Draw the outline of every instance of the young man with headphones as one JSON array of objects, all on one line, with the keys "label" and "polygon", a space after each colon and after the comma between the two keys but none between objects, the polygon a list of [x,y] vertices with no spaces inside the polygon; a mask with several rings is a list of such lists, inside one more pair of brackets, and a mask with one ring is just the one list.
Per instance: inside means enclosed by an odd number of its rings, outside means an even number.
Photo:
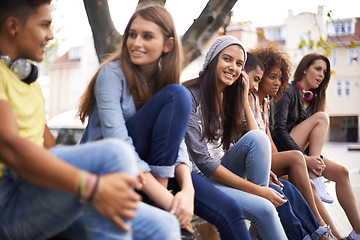
[{"label": "young man with headphones", "polygon": [[137,176],[137,169],[134,151],[124,142],[112,139],[76,146],[55,147],[55,142],[46,124],[44,104],[44,99],[39,85],[36,81],[37,71],[36,67],[30,64],[27,59],[38,62],[42,61],[47,43],[54,38],[50,27],[52,22],[50,0],[0,0],[0,50],[1,54],[0,67],[0,162],[4,164],[3,175],[0,185],[0,239],[47,239],[60,233],[62,237],[73,239],[130,239],[140,234],[145,239],[180,239],[180,229],[176,216],[138,201],[140,197],[132,188],[142,186]]}]

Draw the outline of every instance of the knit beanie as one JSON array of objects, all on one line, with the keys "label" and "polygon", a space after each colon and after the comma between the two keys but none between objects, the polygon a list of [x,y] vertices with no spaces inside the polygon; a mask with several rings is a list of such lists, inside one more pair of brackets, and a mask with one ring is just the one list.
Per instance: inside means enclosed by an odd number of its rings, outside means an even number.
[{"label": "knit beanie", "polygon": [[205,75],[204,74],[207,68],[210,63],[214,58],[218,54],[224,49],[229,46],[234,44],[239,45],[242,49],[244,53],[244,63],[246,62],[247,56],[246,50],[240,40],[235,37],[226,35],[218,38],[213,42],[209,49],[207,53],[202,67],[199,73],[199,76]]}]

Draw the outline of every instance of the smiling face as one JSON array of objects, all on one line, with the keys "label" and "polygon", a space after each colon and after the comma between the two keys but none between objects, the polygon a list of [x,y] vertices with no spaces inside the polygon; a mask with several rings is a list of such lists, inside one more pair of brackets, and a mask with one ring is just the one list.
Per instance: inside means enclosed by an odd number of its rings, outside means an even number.
[{"label": "smiling face", "polygon": [[263,76],[263,72],[259,65],[257,67],[248,73],[249,77],[249,90],[252,92],[258,92],[259,86],[260,81]]},{"label": "smiling face", "polygon": [[301,84],[305,90],[314,89],[318,88],[318,87],[324,79],[327,70],[327,66],[325,61],[321,59],[316,59],[312,65],[310,65],[308,69],[304,71],[304,75],[300,81]]},{"label": "smiling face", "polygon": [[34,14],[29,16],[28,20],[24,23],[19,22],[18,28],[16,29],[17,35],[15,38],[14,42],[16,45],[17,52],[13,58],[25,58],[33,60],[39,62],[43,60],[43,56],[47,43],[54,38],[53,34],[50,28],[52,20],[51,12],[51,8],[49,4],[44,4],[38,7],[38,11]]},{"label": "smiling face", "polygon": [[244,66],[244,58],[245,58],[243,49],[237,45],[231,45],[221,51],[219,55],[218,62],[216,70],[219,89],[221,91],[227,86],[231,85],[239,78]]},{"label": "smiling face", "polygon": [[146,73],[151,72],[154,68],[163,52],[168,52],[169,50],[165,48],[165,43],[164,36],[161,29],[158,25],[151,21],[146,20],[140,16],[139,16],[134,19],[131,25],[129,31],[129,36],[126,43],[129,55],[132,63],[139,66],[142,71]]},{"label": "smiling face", "polygon": [[280,68],[278,67],[273,67],[270,71],[265,73],[261,81],[261,83],[259,87],[259,93],[260,93],[264,96],[268,95],[272,97],[274,97],[277,93],[281,85],[282,74]]}]

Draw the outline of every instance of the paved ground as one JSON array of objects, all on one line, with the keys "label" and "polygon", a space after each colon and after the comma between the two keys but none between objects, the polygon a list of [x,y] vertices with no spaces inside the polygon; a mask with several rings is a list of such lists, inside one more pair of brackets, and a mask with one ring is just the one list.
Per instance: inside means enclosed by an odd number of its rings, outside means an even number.
[{"label": "paved ground", "polygon": [[[360,215],[360,151],[349,151],[347,148],[355,145],[360,147],[360,144],[340,143],[326,143],[323,150],[323,155],[326,156],[335,161],[342,164],[347,167],[350,173],[350,178],[354,192],[357,203],[357,208]],[[325,204],[340,232],[344,237],[348,235],[352,228],[346,217],[346,216],[338,202],[335,200],[333,204]],[[336,199],[335,189],[335,184],[331,182],[326,184],[331,195]]]}]

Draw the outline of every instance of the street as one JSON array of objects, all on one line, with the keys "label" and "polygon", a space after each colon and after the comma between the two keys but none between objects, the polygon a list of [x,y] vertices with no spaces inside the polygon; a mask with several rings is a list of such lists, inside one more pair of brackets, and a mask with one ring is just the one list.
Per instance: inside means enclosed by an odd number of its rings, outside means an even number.
[{"label": "street", "polygon": [[[351,181],[356,200],[358,212],[360,215],[360,155],[360,151],[353,151],[355,150],[349,151],[348,148],[350,146],[360,146],[360,144],[356,143],[337,143],[327,142],[323,149],[323,155],[347,167],[349,171],[350,175],[350,181]],[[336,199],[335,186],[334,182],[327,182],[326,185],[328,188],[329,193],[333,196],[335,200],[333,204],[324,203],[326,207],[330,213],[341,235],[344,237],[348,235],[352,229],[352,228],[344,212]]]}]

